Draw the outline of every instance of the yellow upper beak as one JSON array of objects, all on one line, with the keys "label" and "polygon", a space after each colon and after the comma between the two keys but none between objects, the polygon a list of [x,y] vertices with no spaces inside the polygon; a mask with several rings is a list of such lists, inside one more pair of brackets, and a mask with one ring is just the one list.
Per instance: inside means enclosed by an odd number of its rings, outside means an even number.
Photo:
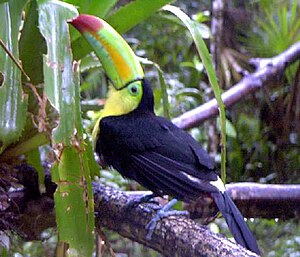
[{"label": "yellow upper beak", "polygon": [[81,14],[69,22],[85,37],[92,47],[100,60],[107,75],[116,90],[120,90],[133,81],[143,79],[144,73],[142,68],[136,56],[133,51],[124,39],[105,21],[97,17],[89,15]]}]

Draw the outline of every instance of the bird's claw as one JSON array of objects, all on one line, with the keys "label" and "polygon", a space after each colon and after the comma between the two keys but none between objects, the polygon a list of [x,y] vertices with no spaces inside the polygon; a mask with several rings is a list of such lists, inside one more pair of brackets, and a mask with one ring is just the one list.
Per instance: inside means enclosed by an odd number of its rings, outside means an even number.
[{"label": "bird's claw", "polygon": [[189,216],[189,212],[187,211],[170,210],[175,203],[176,205],[177,200],[176,199],[172,199],[170,202],[160,209],[147,225],[146,227],[147,233],[146,238],[147,240],[151,240],[154,230],[158,221],[166,217],[172,216],[176,216],[181,215]]},{"label": "bird's claw", "polygon": [[166,204],[165,206],[161,207],[160,207],[158,202],[154,200],[155,195],[153,194],[148,194],[141,197],[130,199],[127,204],[127,208],[134,208],[143,203],[145,203],[156,204],[148,208],[146,207],[141,205],[140,207],[145,211],[148,213],[152,212],[154,210],[152,209],[157,210],[156,214],[147,225],[146,227],[147,233],[146,238],[147,240],[151,240],[154,230],[158,221],[166,217],[179,215],[183,215],[188,216],[190,212],[186,211],[171,210],[172,207],[177,203],[177,199],[173,199]]},{"label": "bird's claw", "polygon": [[[157,206],[160,204],[154,199],[157,196],[153,194],[147,194],[140,197],[137,197],[133,199],[130,199],[127,203],[127,208],[135,208],[141,204],[144,203],[153,204]],[[151,212],[152,211],[148,208],[145,208],[143,205],[143,209],[147,211],[147,212]],[[155,208],[154,205],[152,209],[156,209],[155,210],[158,208]]]}]

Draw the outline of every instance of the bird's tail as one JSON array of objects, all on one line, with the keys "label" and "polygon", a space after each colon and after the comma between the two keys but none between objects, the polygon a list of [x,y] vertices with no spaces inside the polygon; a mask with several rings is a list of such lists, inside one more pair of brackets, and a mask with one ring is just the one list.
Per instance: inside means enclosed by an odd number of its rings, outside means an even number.
[{"label": "bird's tail", "polygon": [[253,235],[246,223],[242,215],[230,197],[226,192],[222,193],[221,191],[217,193],[211,193],[214,199],[216,204],[226,221],[229,228],[237,243],[243,246],[249,250],[256,253],[260,256],[260,252],[256,240]]}]

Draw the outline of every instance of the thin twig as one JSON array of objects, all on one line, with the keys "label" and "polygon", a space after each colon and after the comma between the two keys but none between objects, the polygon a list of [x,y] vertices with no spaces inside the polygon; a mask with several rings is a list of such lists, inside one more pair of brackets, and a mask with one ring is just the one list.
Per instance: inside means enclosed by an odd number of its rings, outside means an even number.
[{"label": "thin twig", "polygon": [[29,83],[30,79],[29,77],[24,70],[19,60],[17,60],[11,52],[6,46],[4,42],[0,39],[0,44],[1,46],[11,59],[17,66],[26,78]]}]

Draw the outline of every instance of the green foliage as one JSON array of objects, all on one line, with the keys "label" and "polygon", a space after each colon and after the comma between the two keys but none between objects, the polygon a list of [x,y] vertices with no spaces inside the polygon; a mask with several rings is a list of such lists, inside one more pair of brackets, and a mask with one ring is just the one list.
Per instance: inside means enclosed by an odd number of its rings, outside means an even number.
[{"label": "green foliage", "polygon": [[[12,57],[13,55],[17,60],[19,56],[18,38],[19,34],[19,29],[21,22],[21,13],[27,0],[18,1],[20,0],[14,0],[0,4],[0,15],[2,20],[0,30],[0,39],[8,51],[6,52],[2,46],[0,49],[0,70],[3,80],[0,85],[0,155],[6,147],[20,138],[22,131],[24,128],[26,119],[27,99],[22,90],[21,83],[21,70],[15,63]],[[12,56],[11,57],[8,53],[9,52]]]},{"label": "green foliage", "polygon": [[83,137],[83,132],[79,96],[78,65],[73,64],[69,37],[67,20],[72,18],[78,14],[74,6],[50,0],[50,1],[38,1],[39,23],[39,28],[47,44],[47,56],[44,56],[44,69],[45,91],[48,98],[53,107],[58,111],[60,118],[59,125],[54,129],[52,134],[53,146],[58,153],[59,162],[52,167],[52,180],[58,185],[54,195],[56,215],[56,219],[60,241],[69,244],[68,256],[92,256],[93,250],[94,224],[93,201],[89,162]]},{"label": "green foliage", "polygon": [[41,32],[47,43],[47,56],[44,56],[44,63],[45,89],[47,95],[50,102],[59,113],[60,115],[60,121],[59,125],[54,132],[54,140],[56,144],[62,142],[66,145],[70,145],[75,121],[75,117],[71,114],[75,108],[75,92],[74,75],[72,67],[72,58],[70,49],[68,49],[69,45],[68,30],[66,21],[77,15],[76,9],[72,6],[65,6],[49,1],[50,2],[44,1],[44,3],[39,3],[39,27]]},{"label": "green foliage", "polygon": [[168,3],[172,2],[172,0],[159,0],[155,1],[147,0],[135,0],[120,8],[106,20],[110,23],[112,27],[113,27],[119,32],[126,32],[137,24],[149,17],[152,14]]},{"label": "green foliage", "polygon": [[28,153],[26,157],[29,164],[33,167],[35,167],[36,170],[38,174],[39,181],[39,185],[43,186],[44,180],[44,169],[42,165],[40,156],[40,152],[38,148],[36,148],[34,149]]},{"label": "green foliage", "polygon": [[300,40],[300,30],[299,9],[298,0],[286,1],[287,0],[275,2],[273,1],[259,1],[260,8],[261,12],[256,15],[255,21],[257,28],[256,32],[250,40],[249,43],[258,46],[258,47],[253,48],[261,55],[265,57],[270,57],[278,54],[289,47],[292,44]]},{"label": "green foliage", "polygon": [[[22,66],[26,73],[30,78],[32,83],[36,85],[43,82],[43,59],[42,54],[46,54],[46,47],[44,38],[42,36],[38,27],[38,10],[36,1],[31,1],[28,9],[28,13],[26,13],[26,17],[19,44],[20,46],[20,59],[22,62]],[[34,42],[35,47],[32,47],[32,42]]]},{"label": "green foliage", "polygon": [[94,15],[100,17],[105,17],[111,9],[115,6],[118,1],[119,0],[100,0],[102,1],[96,0],[67,0],[64,2],[67,2],[77,7],[80,13],[82,13]]},{"label": "green foliage", "polygon": [[66,147],[63,152],[58,166],[53,166],[52,171],[52,179],[58,186],[54,195],[56,210],[56,219],[60,241],[69,243],[70,251],[74,252],[69,256],[92,256],[93,250],[93,232],[94,226],[93,203],[89,200],[91,196],[86,191],[85,187],[81,185],[81,181],[85,179],[85,176],[88,170],[84,170],[88,167],[82,165],[81,158],[78,158],[78,151],[75,149],[70,147]]},{"label": "green foliage", "polygon": [[[285,50],[294,43],[300,41],[300,8],[298,0],[287,1],[287,0],[275,2],[268,0],[258,2],[261,12],[255,15],[254,24],[256,28],[249,33],[250,38],[246,40],[247,44],[254,54],[263,57],[271,57],[280,53]],[[290,83],[293,79],[297,68],[297,63],[296,63],[287,69],[287,76]]]}]

